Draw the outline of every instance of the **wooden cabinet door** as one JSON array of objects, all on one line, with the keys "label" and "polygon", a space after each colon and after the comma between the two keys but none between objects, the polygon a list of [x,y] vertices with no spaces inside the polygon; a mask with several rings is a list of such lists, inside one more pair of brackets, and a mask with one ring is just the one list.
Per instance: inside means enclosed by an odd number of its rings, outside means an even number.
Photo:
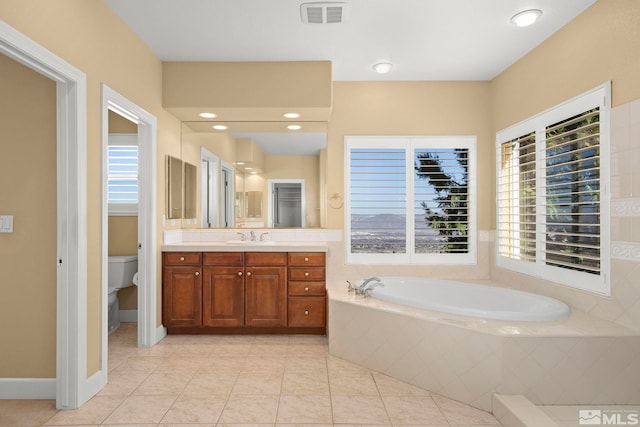
[{"label": "wooden cabinet door", "polygon": [[244,286],[244,271],[243,267],[233,266],[222,266],[218,267],[204,267],[203,272],[203,326],[218,326],[235,327],[244,325],[244,297],[245,293]]},{"label": "wooden cabinet door", "polygon": [[168,327],[197,326],[202,325],[202,284],[201,267],[185,266],[183,267],[165,267],[163,274],[163,324]]},{"label": "wooden cabinet door", "polygon": [[246,293],[245,302],[245,326],[269,327],[286,326],[287,324],[286,308],[287,304],[286,281],[286,267],[246,267],[245,280],[245,289]]}]

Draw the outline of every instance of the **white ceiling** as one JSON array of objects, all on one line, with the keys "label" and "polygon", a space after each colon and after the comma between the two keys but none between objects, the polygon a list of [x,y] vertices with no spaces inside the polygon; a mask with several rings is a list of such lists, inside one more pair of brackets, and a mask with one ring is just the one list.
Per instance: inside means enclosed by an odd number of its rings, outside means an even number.
[{"label": "white ceiling", "polygon": [[[103,0],[162,61],[279,61],[330,60],[333,65],[333,80],[490,80],[578,15],[597,0],[344,0],[348,9],[348,20],[339,24],[303,24],[300,18],[300,4],[313,0]],[[510,17],[523,9],[540,8],[544,14],[533,27],[519,28],[509,22]],[[370,66],[379,61],[391,61],[396,65],[390,74],[380,75],[375,73]]]},{"label": "white ceiling", "polygon": [[234,133],[233,136],[237,138],[252,138],[266,155],[289,155],[293,156],[310,155],[318,155],[320,150],[326,147],[326,133],[291,133]]}]

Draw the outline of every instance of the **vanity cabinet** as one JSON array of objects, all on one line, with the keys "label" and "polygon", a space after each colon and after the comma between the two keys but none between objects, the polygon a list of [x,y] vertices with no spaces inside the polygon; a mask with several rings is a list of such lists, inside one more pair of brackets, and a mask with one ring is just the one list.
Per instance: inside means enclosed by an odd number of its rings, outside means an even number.
[{"label": "vanity cabinet", "polygon": [[216,327],[239,327],[244,325],[244,302],[245,298],[244,271],[244,253],[235,252],[227,253],[203,253],[202,313],[203,311],[202,325]]},{"label": "vanity cabinet", "polygon": [[246,266],[245,289],[246,294],[245,305],[245,325],[260,327],[279,327],[287,325],[286,311],[287,307],[286,275],[287,253],[263,252],[259,253],[246,253]]},{"label": "vanity cabinet", "polygon": [[288,260],[288,327],[324,327],[326,323],[326,312],[325,253],[288,253]]},{"label": "vanity cabinet", "polygon": [[251,252],[164,252],[163,257],[163,322],[171,333],[325,333],[326,319],[325,275],[325,253]]},{"label": "vanity cabinet", "polygon": [[201,263],[202,255],[198,253],[163,253],[163,322],[168,327],[189,327],[202,325],[202,284]]}]

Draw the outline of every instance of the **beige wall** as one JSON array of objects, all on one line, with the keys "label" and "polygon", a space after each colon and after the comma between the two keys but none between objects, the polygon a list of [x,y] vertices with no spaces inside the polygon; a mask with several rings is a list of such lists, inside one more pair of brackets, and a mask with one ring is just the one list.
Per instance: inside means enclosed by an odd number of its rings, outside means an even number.
[{"label": "beige wall", "polygon": [[56,324],[56,219],[56,94],[54,83],[0,53],[0,115],[2,119],[0,129],[0,215],[14,215],[14,233],[0,233],[0,281],[2,293],[0,300],[0,377],[20,377],[51,378],[55,376]]},{"label": "beige wall", "polygon": [[[640,157],[640,53],[640,3],[636,0],[600,0],[492,81],[492,135],[499,130],[534,115],[607,81],[612,81],[611,158],[611,203],[633,206],[640,192],[640,173],[636,170]],[[626,258],[621,250],[611,261],[611,297],[601,297],[494,267],[490,276],[510,286],[557,297],[584,311],[606,320],[612,321],[640,330],[640,295],[638,291],[638,274],[640,261]],[[640,245],[640,217],[612,209],[612,250],[619,241]],[[495,156],[495,146],[491,145],[491,157]],[[491,228],[495,228],[495,220],[492,214]]]},{"label": "beige wall", "polygon": [[[0,4],[0,15],[5,22],[87,74],[87,311],[88,315],[87,334],[87,375],[91,375],[99,369],[101,332],[100,252],[101,164],[100,135],[101,83],[105,83],[158,118],[158,165],[159,183],[163,178],[163,159],[166,154],[180,155],[180,126],[178,120],[162,109],[162,67],[160,62],[152,53],[112,12],[103,2],[96,0],[58,0],[54,2],[45,0],[3,0]],[[21,363],[11,369],[22,371],[25,377],[37,375],[37,368],[27,368],[35,365],[35,358],[43,358],[55,365],[55,347],[49,352],[22,352]],[[160,217],[164,203],[164,185],[158,185],[158,238],[161,242],[161,224]],[[32,330],[29,325],[17,326],[14,322],[15,334],[29,336]],[[156,253],[158,264],[158,278],[160,278],[160,255],[158,246]],[[161,309],[156,322],[160,323]],[[161,299],[159,294],[157,302],[159,308]]]},{"label": "beige wall", "polygon": [[[334,103],[332,116],[329,124],[327,158],[327,195],[336,193],[344,197],[344,137],[351,135],[477,135],[478,153],[478,177],[479,201],[487,200],[491,195],[493,164],[491,154],[493,139],[491,132],[490,99],[490,82],[426,82],[334,82]],[[328,228],[343,228],[344,210],[328,207]],[[491,224],[490,209],[487,203],[479,203],[479,229],[489,229]]]}]

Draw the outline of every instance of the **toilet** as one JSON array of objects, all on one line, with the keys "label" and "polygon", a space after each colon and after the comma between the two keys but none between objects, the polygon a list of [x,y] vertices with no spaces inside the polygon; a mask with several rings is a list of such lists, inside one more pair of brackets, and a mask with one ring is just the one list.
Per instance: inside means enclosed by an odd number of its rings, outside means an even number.
[{"label": "toilet", "polygon": [[108,256],[108,328],[109,334],[116,330],[120,326],[119,311],[119,302],[117,294],[119,290],[133,285],[137,286],[138,278],[138,261],[137,256]]}]

